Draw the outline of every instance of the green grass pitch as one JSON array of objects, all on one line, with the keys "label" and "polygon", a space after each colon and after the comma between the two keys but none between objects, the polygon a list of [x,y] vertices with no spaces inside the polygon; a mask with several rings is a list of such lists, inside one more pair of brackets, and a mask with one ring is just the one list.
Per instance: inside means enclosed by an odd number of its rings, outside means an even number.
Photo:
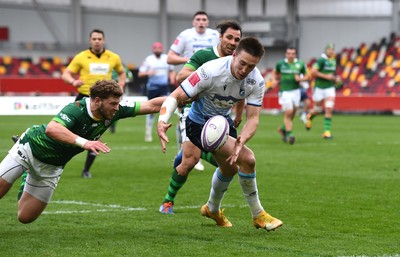
[{"label": "green grass pitch", "polygon": [[[297,116],[294,124],[295,144],[289,145],[282,143],[276,129],[282,122],[282,116],[262,115],[257,134],[248,144],[254,150],[257,160],[257,179],[261,201],[266,211],[282,220],[285,225],[273,232],[257,230],[252,226],[250,212],[235,178],[223,200],[226,215],[233,224],[231,229],[222,229],[215,226],[213,221],[202,217],[199,210],[208,198],[213,167],[208,163],[204,172],[193,170],[186,184],[179,193],[176,199],[175,215],[161,215],[158,209],[166,193],[172,168],[172,162],[177,150],[174,127],[168,133],[170,140],[166,154],[162,154],[155,130],[152,143],[144,143],[144,116],[119,121],[116,134],[105,133],[102,139],[112,148],[111,153],[99,155],[92,168],[93,179],[81,179],[80,174],[87,153],[77,156],[67,165],[51,202],[40,218],[31,224],[25,225],[19,223],[16,218],[18,181],[11,190],[0,202],[0,256],[213,256],[400,256],[400,157],[399,116],[352,116],[336,115],[333,119],[333,140],[322,140],[322,117],[315,118],[312,131],[306,131]],[[10,136],[20,133],[33,124],[48,123],[50,116],[31,116],[17,117],[1,116],[0,121],[0,158],[4,158],[12,144]]]}]

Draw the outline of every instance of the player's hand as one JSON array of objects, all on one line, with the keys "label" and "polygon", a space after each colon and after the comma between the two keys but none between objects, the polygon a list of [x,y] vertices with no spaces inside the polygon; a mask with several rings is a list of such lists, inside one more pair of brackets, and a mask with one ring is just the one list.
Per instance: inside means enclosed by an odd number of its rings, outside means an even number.
[{"label": "player's hand", "polygon": [[77,80],[73,80],[75,81],[71,84],[75,87],[78,88],[84,84],[82,80],[78,79]]},{"label": "player's hand", "polygon": [[239,135],[236,140],[235,143],[233,153],[225,160],[231,164],[232,166],[237,161],[239,154],[243,146],[243,144],[241,140],[241,136]]},{"label": "player's hand", "polygon": [[172,123],[170,123],[166,124],[165,122],[161,121],[157,123],[157,132],[160,139],[162,149],[161,147],[161,149],[164,154],[166,150],[166,143],[169,143],[169,140],[166,134],[167,130],[172,126]]},{"label": "player's hand", "polygon": [[88,141],[83,145],[83,149],[88,150],[94,152],[97,156],[99,153],[100,152],[105,153],[109,153],[111,149],[107,146],[107,144],[100,141]]},{"label": "player's hand", "polygon": [[238,117],[238,115],[236,115],[236,117],[234,121],[233,122],[234,127],[237,128],[238,128],[242,121],[242,117]]},{"label": "player's hand", "polygon": [[294,77],[296,82],[300,82],[301,81],[301,77],[297,74],[296,73]]}]

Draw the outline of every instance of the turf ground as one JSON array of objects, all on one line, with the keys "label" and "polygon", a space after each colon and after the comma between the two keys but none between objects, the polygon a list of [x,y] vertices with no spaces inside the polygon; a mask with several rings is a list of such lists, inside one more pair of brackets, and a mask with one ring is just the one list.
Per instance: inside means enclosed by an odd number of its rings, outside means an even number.
[{"label": "turf ground", "polygon": [[[0,202],[0,256],[342,256],[400,256],[400,157],[399,117],[389,116],[335,116],[333,120],[333,140],[324,141],[321,137],[322,131],[322,117],[316,117],[312,131],[305,131],[297,117],[294,131],[297,138],[295,145],[287,145],[282,143],[276,130],[283,117],[263,115],[256,135],[248,145],[254,150],[257,158],[257,178],[261,200],[266,210],[283,221],[284,226],[273,232],[257,230],[252,226],[250,215],[236,178],[232,183],[223,201],[226,215],[234,226],[229,229],[222,229],[215,226],[213,221],[200,216],[199,208],[207,201],[210,188],[210,181],[214,168],[207,163],[205,172],[192,171],[191,176],[176,198],[175,215],[163,215],[157,212],[168,187],[173,157],[176,152],[175,138],[173,128],[169,132],[171,142],[166,154],[161,153],[158,139],[151,143],[144,143],[144,116],[118,122],[116,134],[105,133],[103,139],[112,149],[111,153],[98,157],[92,169],[93,179],[86,179],[79,177],[86,154],[78,155],[68,164],[51,202],[45,212],[36,222],[27,225],[19,224],[16,218],[17,208],[16,199],[19,181]],[[2,116],[0,120],[0,158],[4,157],[11,146],[10,136],[23,131],[31,125],[48,122],[51,117],[12,117]]]}]

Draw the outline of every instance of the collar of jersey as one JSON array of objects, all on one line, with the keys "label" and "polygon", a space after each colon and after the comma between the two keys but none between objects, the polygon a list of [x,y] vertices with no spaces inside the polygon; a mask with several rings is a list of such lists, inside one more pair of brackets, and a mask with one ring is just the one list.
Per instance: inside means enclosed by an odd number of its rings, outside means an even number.
[{"label": "collar of jersey", "polygon": [[96,121],[100,121],[100,119],[94,117],[94,116],[90,108],[90,97],[88,97],[84,100],[86,101],[86,106],[88,114],[92,119]]}]

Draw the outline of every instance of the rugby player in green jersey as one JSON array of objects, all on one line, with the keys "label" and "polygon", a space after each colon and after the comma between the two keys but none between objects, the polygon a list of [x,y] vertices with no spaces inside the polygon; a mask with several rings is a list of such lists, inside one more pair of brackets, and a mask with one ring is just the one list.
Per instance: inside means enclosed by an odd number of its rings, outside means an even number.
[{"label": "rugby player in green jersey", "polygon": [[69,104],[62,109],[49,123],[38,126],[33,126],[25,131],[0,164],[0,198],[7,194],[15,181],[27,170],[28,174],[23,193],[18,202],[18,220],[22,223],[30,223],[37,219],[50,201],[65,166],[74,156],[86,150],[90,150],[97,154],[110,152],[109,146],[99,140],[102,134],[115,122],[120,119],[158,112],[166,97],[155,98],[149,101],[141,103],[137,102],[130,104],[121,104],[122,91],[118,83],[113,80],[98,80],[90,89],[90,98],[84,98]]},{"label": "rugby player in green jersey", "polygon": [[[182,147],[177,156],[175,157],[173,170],[167,193],[162,204],[159,209],[160,212],[164,214],[174,214],[173,210],[175,198],[178,192],[185,183],[191,170],[192,170],[201,158],[207,161],[217,167],[218,165],[212,157],[211,153],[202,152],[198,154],[197,148],[189,139],[186,135],[185,122],[190,106],[190,104],[182,108],[180,120],[180,125],[182,141]],[[206,62],[222,57],[232,55],[241,37],[241,25],[235,21],[231,21],[227,20],[217,25],[217,28],[220,32],[220,41],[218,45],[210,48],[202,49],[197,51],[184,66],[177,75],[177,82],[180,83],[183,81],[198,68]],[[236,128],[240,125],[242,118],[242,113],[244,105],[244,101],[240,101],[237,105],[237,113],[234,121],[230,120]]]},{"label": "rugby player in green jersey", "polygon": [[315,80],[315,85],[313,91],[312,99],[314,103],[314,107],[311,111],[307,116],[306,129],[311,129],[313,119],[325,109],[324,124],[324,133],[322,134],[322,138],[327,139],[332,139],[331,128],[332,118],[335,101],[336,91],[336,85],[341,85],[342,83],[340,76],[336,76],[336,62],[334,44],[330,43],[326,45],[325,51],[312,67],[311,72]]},{"label": "rugby player in green jersey", "polygon": [[293,47],[287,47],[285,55],[286,58],[278,62],[273,72],[273,87],[280,85],[279,86],[279,103],[284,113],[283,121],[283,125],[277,129],[282,136],[282,141],[293,145],[295,141],[295,137],[292,132],[293,128],[293,120],[300,105],[301,98],[300,83],[309,79],[307,73],[306,65],[301,61],[296,58],[297,54],[297,50]]}]

